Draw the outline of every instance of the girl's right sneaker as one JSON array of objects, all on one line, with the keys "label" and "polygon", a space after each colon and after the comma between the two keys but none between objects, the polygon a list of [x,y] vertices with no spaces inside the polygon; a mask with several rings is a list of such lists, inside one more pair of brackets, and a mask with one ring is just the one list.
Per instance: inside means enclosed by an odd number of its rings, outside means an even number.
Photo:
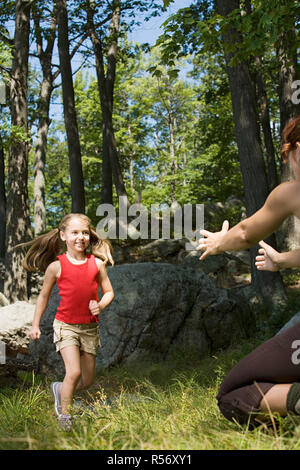
[{"label": "girl's right sneaker", "polygon": [[61,403],[61,390],[62,382],[54,382],[52,383],[51,384],[51,391],[53,395],[54,399],[54,405],[55,411],[58,416],[60,416],[62,412]]}]

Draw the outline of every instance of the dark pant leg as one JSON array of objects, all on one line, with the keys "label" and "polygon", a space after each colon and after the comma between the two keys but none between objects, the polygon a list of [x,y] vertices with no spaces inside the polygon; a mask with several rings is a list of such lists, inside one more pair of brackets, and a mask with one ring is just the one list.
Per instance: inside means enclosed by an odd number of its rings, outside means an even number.
[{"label": "dark pant leg", "polygon": [[254,420],[255,415],[259,410],[259,405],[262,398],[273,385],[280,383],[290,383],[300,381],[300,367],[292,357],[294,351],[293,346],[294,341],[298,340],[300,345],[300,322],[282,333],[273,337],[258,347],[236,364],[223,381],[220,387],[217,397],[219,407],[224,416],[228,419],[232,420],[233,418],[242,423]]}]

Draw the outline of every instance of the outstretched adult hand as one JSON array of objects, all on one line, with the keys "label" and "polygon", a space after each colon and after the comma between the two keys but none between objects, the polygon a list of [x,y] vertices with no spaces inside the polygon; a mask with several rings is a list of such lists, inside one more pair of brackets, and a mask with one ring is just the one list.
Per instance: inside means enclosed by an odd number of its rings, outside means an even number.
[{"label": "outstretched adult hand", "polygon": [[229,230],[229,223],[226,219],[222,225],[221,231],[217,232],[210,232],[206,230],[201,230],[200,233],[206,238],[201,238],[198,245],[197,250],[205,251],[204,252],[199,259],[202,260],[208,256],[218,254],[222,251],[219,251],[218,246],[220,241]]},{"label": "outstretched adult hand", "polygon": [[279,253],[273,248],[265,242],[260,240],[259,244],[261,247],[258,252],[260,254],[256,256],[256,260],[255,264],[258,270],[273,271],[278,271],[279,269],[276,260]]}]

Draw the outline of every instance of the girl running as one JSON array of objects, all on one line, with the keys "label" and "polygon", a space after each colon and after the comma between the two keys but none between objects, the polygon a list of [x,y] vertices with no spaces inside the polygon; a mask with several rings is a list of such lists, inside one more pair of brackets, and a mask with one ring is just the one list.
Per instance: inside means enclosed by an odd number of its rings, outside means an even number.
[{"label": "girl running", "polygon": [[[54,340],[57,352],[61,354],[65,367],[65,376],[63,382],[56,382],[51,384],[51,388],[55,401],[55,410],[61,425],[67,429],[72,425],[71,408],[74,391],[89,388],[93,381],[97,351],[100,346],[98,324],[98,316],[112,301],[114,297],[113,289],[106,272],[106,264],[108,260],[113,266],[110,243],[105,240],[101,240],[95,230],[91,228],[89,218],[82,214],[69,214],[62,219],[58,229],[53,230],[24,245],[32,245],[27,253],[23,263],[24,268],[29,271],[38,271],[45,272],[43,285],[37,300],[32,327],[29,335],[32,340],[38,340],[41,334],[39,325],[47,306],[50,294],[55,283],[57,283],[61,300],[53,323],[54,331]],[[98,296],[99,285],[103,294],[100,302]]]}]

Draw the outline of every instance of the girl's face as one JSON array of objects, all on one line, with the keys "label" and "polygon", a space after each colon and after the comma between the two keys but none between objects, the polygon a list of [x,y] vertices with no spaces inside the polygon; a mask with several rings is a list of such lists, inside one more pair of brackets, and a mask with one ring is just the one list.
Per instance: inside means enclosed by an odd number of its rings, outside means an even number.
[{"label": "girl's face", "polygon": [[74,217],[68,223],[65,230],[60,232],[61,239],[66,242],[67,248],[69,254],[75,254],[84,253],[88,246],[90,241],[90,233],[89,224],[85,221],[80,218]]}]

